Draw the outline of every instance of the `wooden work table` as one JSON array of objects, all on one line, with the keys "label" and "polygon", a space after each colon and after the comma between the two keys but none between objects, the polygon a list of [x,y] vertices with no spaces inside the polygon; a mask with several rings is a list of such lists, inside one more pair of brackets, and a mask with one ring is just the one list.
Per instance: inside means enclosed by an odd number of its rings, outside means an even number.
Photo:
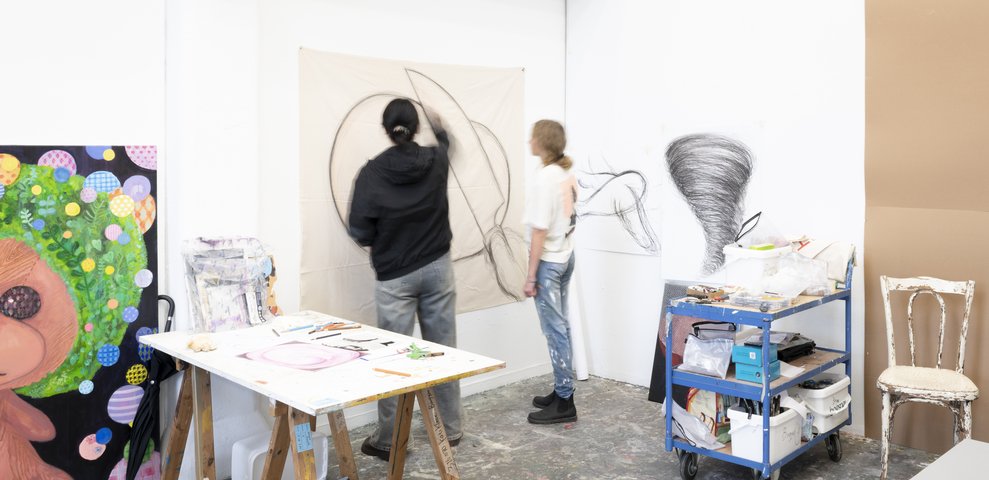
[{"label": "wooden work table", "polygon": [[[197,353],[188,347],[193,332],[174,332],[142,336],[139,341],[190,365],[183,377],[178,403],[163,458],[163,479],[177,479],[194,410],[197,453],[197,478],[215,479],[210,376],[216,375],[273,399],[275,420],[262,478],[280,478],[288,454],[292,454],[296,479],[315,479],[315,466],[311,435],[318,415],[327,415],[342,476],[357,480],[358,474],[342,409],[398,395],[395,430],[389,462],[389,479],[402,479],[414,401],[417,397],[442,480],[460,478],[431,387],[505,367],[502,361],[368,326],[338,331],[339,335],[316,340],[334,330],[311,335],[309,328],[287,331],[294,326],[344,320],[312,312],[304,312],[255,327],[209,334],[215,350]],[[282,349],[279,358],[300,362],[304,360],[287,358],[299,343],[317,345],[316,349],[343,347],[366,350],[361,357],[333,366],[315,369],[247,358],[247,353],[274,347]],[[412,344],[432,352],[443,352],[442,356],[414,359],[397,351]]]}]

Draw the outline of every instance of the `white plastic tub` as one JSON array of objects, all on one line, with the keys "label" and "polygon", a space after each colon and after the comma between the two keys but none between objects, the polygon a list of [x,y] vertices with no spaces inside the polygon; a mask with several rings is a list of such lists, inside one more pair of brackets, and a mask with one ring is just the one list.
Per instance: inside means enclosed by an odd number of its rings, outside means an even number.
[{"label": "white plastic tub", "polygon": [[[734,405],[727,411],[731,424],[731,437],[732,455],[756,462],[762,462],[763,456],[762,416],[756,415],[749,416],[745,411]],[[771,463],[778,462],[800,446],[803,418],[795,411],[790,409],[770,418],[769,458]]]},{"label": "white plastic tub", "polygon": [[[231,461],[232,465],[231,472],[231,480],[260,480],[269,445],[271,433],[263,433],[239,440],[233,444]],[[317,478],[327,478],[328,468],[329,440],[326,436],[318,432],[312,432],[312,442],[314,450]],[[292,455],[288,454],[283,472],[275,477],[284,480],[290,480],[294,478],[294,471]]]},{"label": "white plastic tub", "polygon": [[767,278],[778,272],[780,257],[793,251],[790,246],[764,250],[754,250],[733,245],[728,245],[722,248],[725,255],[724,273],[726,284],[745,287],[755,289]]},{"label": "white plastic tub", "polygon": [[788,394],[797,401],[802,401],[813,417],[813,431],[814,435],[826,432],[843,423],[848,417],[851,398],[848,389],[850,382],[849,378],[843,374],[831,373],[825,373],[814,377],[814,380],[832,379],[835,383],[823,389],[808,389],[800,387],[795,387],[788,389]]}]

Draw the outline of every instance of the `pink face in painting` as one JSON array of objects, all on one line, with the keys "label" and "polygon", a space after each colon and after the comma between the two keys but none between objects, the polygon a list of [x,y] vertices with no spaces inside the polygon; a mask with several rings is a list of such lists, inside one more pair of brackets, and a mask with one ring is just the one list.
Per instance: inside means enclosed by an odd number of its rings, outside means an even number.
[{"label": "pink face in painting", "polygon": [[18,397],[12,390],[36,382],[58,367],[68,355],[78,331],[76,310],[65,283],[38,255],[31,247],[15,239],[0,239],[0,413],[0,451],[4,457],[0,461],[0,478],[41,478],[57,480],[71,480],[70,476],[40,459],[30,442],[43,442],[51,440],[56,434],[54,426],[44,413]]},{"label": "pink face in painting", "polygon": [[77,332],[75,308],[64,283],[30,247],[14,239],[2,239],[0,243],[0,389],[12,389],[30,384],[42,378],[62,363],[71,348]]}]

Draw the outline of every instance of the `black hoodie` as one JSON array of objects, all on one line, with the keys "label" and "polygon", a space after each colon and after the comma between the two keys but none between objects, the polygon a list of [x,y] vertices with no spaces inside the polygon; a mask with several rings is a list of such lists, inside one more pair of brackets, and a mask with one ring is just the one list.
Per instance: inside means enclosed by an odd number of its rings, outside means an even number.
[{"label": "black hoodie", "polygon": [[379,281],[394,279],[414,271],[449,252],[452,236],[448,215],[447,181],[449,173],[448,136],[442,131],[436,134],[439,146],[423,147],[413,142],[393,146],[368,162],[360,171],[355,182],[349,217],[349,234],[361,245],[371,247],[372,264]]}]

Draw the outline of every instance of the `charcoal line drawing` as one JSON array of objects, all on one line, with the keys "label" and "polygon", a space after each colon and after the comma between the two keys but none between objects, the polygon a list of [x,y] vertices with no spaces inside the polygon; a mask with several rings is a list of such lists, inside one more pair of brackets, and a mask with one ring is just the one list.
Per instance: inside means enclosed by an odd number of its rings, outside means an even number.
[{"label": "charcoal line drawing", "polygon": [[743,205],[747,186],[752,173],[754,157],[748,147],[740,141],[721,135],[704,133],[681,136],[673,140],[666,149],[666,161],[672,181],[696,217],[703,230],[706,244],[702,270],[705,275],[713,273],[722,267],[725,261],[723,247],[733,242],[743,220]]},{"label": "charcoal line drawing", "polygon": [[[405,72],[416,98],[410,98],[404,95],[384,92],[372,94],[357,101],[346,114],[337,129],[330,154],[330,174],[332,191],[335,166],[338,162],[353,162],[352,158],[339,158],[335,153],[345,130],[355,128],[352,118],[357,110],[370,108],[374,104],[400,98],[408,99],[420,109],[455,113],[452,118],[443,117],[444,128],[451,137],[450,153],[451,184],[456,186],[451,192],[451,226],[454,230],[455,242],[462,241],[453,259],[455,263],[479,257],[483,257],[500,291],[514,301],[521,301],[525,261],[522,234],[504,226],[512,196],[512,180],[509,172],[508,155],[502,143],[489,127],[470,118],[449,91],[436,81],[421,72],[406,67]],[[454,194],[466,204],[469,218],[453,218],[452,207]],[[346,205],[334,194],[334,200],[341,223],[346,227]],[[467,188],[479,183],[494,186],[494,190]],[[457,229],[467,228],[464,224],[470,224],[470,235],[457,235]],[[428,116],[422,114],[431,130],[436,131]],[[354,179],[345,179],[350,185]]]},{"label": "charcoal line drawing", "polygon": [[614,217],[637,245],[653,255],[657,255],[661,247],[646,210],[645,202],[649,185],[646,177],[638,170],[615,171],[609,164],[607,170],[583,172],[577,183],[588,192],[585,199],[579,202],[579,217]]}]

